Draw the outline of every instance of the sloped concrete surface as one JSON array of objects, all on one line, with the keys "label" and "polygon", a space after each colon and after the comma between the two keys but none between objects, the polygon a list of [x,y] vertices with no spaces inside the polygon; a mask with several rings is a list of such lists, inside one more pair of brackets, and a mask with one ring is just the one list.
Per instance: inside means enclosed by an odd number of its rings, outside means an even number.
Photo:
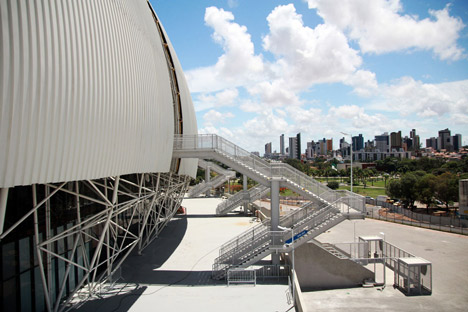
[{"label": "sloped concrete surface", "polygon": [[225,281],[211,280],[211,268],[222,244],[256,224],[250,217],[233,214],[223,217],[217,217],[214,210],[221,200],[210,198],[199,199],[185,199],[182,204],[187,210],[187,215],[174,218],[156,241],[144,250],[143,255],[139,256],[135,253],[126,260],[122,268],[122,279],[115,285],[115,289],[127,287],[119,294],[89,301],[77,310],[82,311],[237,311],[286,311],[292,306],[287,303],[286,293],[287,284],[277,284],[276,280],[269,283],[260,283],[255,286],[243,285],[227,286]]}]

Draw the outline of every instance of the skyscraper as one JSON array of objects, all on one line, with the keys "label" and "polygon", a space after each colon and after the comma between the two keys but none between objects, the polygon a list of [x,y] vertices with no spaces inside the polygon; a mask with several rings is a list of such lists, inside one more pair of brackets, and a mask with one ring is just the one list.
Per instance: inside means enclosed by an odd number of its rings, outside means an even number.
[{"label": "skyscraper", "polygon": [[301,135],[299,132],[296,136],[297,145],[296,149],[297,148],[296,152],[297,154],[296,158],[300,160],[301,160],[301,155],[302,151],[301,146]]},{"label": "skyscraper", "polygon": [[438,148],[438,138],[432,137],[428,139],[426,139],[426,148],[433,148],[435,150],[439,149]]},{"label": "skyscraper", "polygon": [[375,147],[381,152],[385,152],[383,153],[389,152],[389,136],[387,132],[385,132],[385,133],[381,135],[375,136]]},{"label": "skyscraper", "polygon": [[452,142],[453,148],[456,152],[457,151],[462,147],[462,139],[461,134],[457,134],[453,136],[452,137]]},{"label": "skyscraper", "polygon": [[364,139],[362,135],[363,134],[360,134],[357,136],[352,137],[352,141],[353,151],[359,151],[364,148]]},{"label": "skyscraper", "polygon": [[281,155],[285,155],[285,151],[284,138],[284,134],[281,134],[280,139],[280,153]]},{"label": "skyscraper", "polygon": [[410,133],[410,137],[412,140],[412,149],[415,150],[419,150],[420,146],[420,139],[419,135],[416,134],[416,130],[415,129],[411,129],[413,130]]},{"label": "skyscraper", "polygon": [[402,149],[402,142],[401,131],[397,131],[399,132],[392,132],[390,135],[390,148],[398,151],[401,147]]},{"label": "skyscraper", "polygon": [[297,158],[297,137],[289,137],[289,158]]},{"label": "skyscraper", "polygon": [[272,153],[272,143],[270,142],[266,144],[265,145],[265,150],[264,157],[270,157]]},{"label": "skyscraper", "polygon": [[447,127],[447,129],[439,131],[438,142],[438,148],[439,150],[444,149],[449,149],[452,144],[451,143],[451,133],[449,129]]}]

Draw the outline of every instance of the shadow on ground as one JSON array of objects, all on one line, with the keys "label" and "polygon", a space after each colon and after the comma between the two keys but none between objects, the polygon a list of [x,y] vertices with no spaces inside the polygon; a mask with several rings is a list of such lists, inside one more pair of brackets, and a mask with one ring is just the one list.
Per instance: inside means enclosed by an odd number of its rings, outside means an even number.
[{"label": "shadow on ground", "polygon": [[89,300],[83,304],[73,308],[71,311],[78,311],[82,312],[93,311],[107,312],[122,311],[128,311],[135,302],[137,301],[147,288],[146,286],[140,287],[137,285],[135,285],[133,290],[120,294],[115,294],[115,295],[104,298]]}]

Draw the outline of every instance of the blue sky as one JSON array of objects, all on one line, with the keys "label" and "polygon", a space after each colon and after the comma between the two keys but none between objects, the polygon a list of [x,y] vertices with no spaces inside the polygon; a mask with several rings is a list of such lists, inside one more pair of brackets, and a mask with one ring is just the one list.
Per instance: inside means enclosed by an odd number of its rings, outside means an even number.
[{"label": "blue sky", "polygon": [[216,133],[250,150],[263,152],[265,143],[272,142],[274,150],[279,150],[279,137],[283,132],[287,138],[301,131],[303,147],[307,141],[333,138],[336,149],[343,132],[363,135],[366,141],[381,133],[401,130],[404,137],[415,127],[425,147],[425,139],[437,135],[438,130],[449,128],[453,134],[461,133],[464,144],[468,144],[468,26],[468,0],[441,1],[413,0],[303,0],[291,1],[269,0],[150,0],[167,32],[185,72],[197,114],[199,133]]}]

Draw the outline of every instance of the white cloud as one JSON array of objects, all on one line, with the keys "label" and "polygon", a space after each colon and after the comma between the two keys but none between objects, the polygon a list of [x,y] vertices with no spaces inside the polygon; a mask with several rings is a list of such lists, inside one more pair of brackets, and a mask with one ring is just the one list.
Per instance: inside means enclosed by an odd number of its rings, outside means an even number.
[{"label": "white cloud", "polygon": [[203,118],[205,122],[205,126],[207,124],[212,124],[212,125],[225,122],[227,118],[232,118],[235,116],[231,112],[223,113],[220,112],[212,109],[203,115]]},{"label": "white cloud", "polygon": [[377,82],[375,73],[369,71],[363,70],[359,70],[354,73],[346,80],[343,82],[346,84],[354,87],[354,93],[360,96],[364,97],[368,97],[374,94],[378,88],[378,84]]},{"label": "white cloud", "polygon": [[278,59],[275,72],[281,67],[281,76],[286,86],[290,86],[295,90],[304,89],[316,83],[333,82],[343,81],[361,65],[362,61],[357,51],[349,47],[347,40],[343,33],[333,25],[322,24],[313,29],[304,25],[301,15],[297,13],[293,4],[276,7],[267,17],[270,33],[263,38],[264,49],[273,53]]},{"label": "white cloud", "polygon": [[211,94],[205,93],[198,94],[194,101],[195,111],[202,111],[206,109],[218,107],[234,106],[238,99],[239,91],[235,88],[228,88],[216,93]]},{"label": "white cloud", "polygon": [[308,0],[309,8],[316,9],[318,14],[323,18],[326,24],[334,25],[343,31],[347,32],[350,38],[358,42],[362,53],[383,53],[414,48],[418,49],[431,50],[442,60],[457,60],[463,57],[463,50],[457,44],[461,29],[465,26],[460,19],[449,15],[449,5],[441,10],[429,10],[430,18],[420,20],[417,16],[403,15],[401,3],[397,0]]},{"label": "white cloud", "polygon": [[403,77],[393,84],[383,85],[380,89],[383,99],[375,104],[379,109],[397,111],[403,116],[415,114],[421,117],[430,117],[435,116],[440,117],[447,114],[460,115],[468,115],[468,80],[437,84],[427,84],[417,81],[410,77]]},{"label": "white cloud", "polygon": [[223,46],[224,54],[219,57],[216,64],[212,66],[189,70],[186,75],[190,88],[191,92],[211,92],[223,89],[223,88],[241,86],[247,84],[251,81],[257,80],[259,75],[264,71],[263,60],[261,55],[255,55],[253,43],[246,27],[233,22],[235,16],[230,12],[214,7],[207,7],[205,13],[205,21],[207,25],[213,28],[214,32],[212,36],[215,42]]},{"label": "white cloud", "polygon": [[220,136],[226,139],[231,140],[235,137],[233,132],[229,129],[224,127],[220,127],[218,128],[213,125],[210,124],[200,129],[199,130],[199,134],[215,134]]},{"label": "white cloud", "polygon": [[300,100],[295,92],[291,89],[287,87],[287,83],[281,79],[278,79],[270,82],[266,81],[261,82],[257,84],[252,87],[248,88],[249,94],[260,97],[260,102],[265,108],[278,107],[282,107],[292,105],[300,105]]}]

